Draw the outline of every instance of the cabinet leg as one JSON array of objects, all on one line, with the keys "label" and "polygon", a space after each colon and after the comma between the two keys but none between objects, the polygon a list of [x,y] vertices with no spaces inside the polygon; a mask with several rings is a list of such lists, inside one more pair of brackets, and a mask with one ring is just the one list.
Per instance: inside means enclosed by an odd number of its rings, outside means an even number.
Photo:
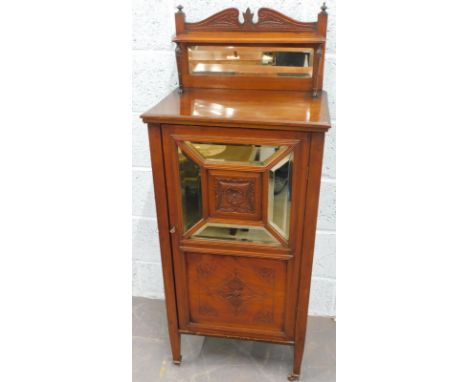
[{"label": "cabinet leg", "polygon": [[173,358],[173,364],[178,365],[180,365],[182,360],[181,351],[181,337],[179,332],[174,332],[170,331],[169,333],[171,345],[172,354]]},{"label": "cabinet leg", "polygon": [[301,342],[296,343],[294,347],[294,355],[293,372],[288,376],[288,380],[291,381],[299,380],[300,374],[303,355],[304,349],[304,345],[305,345],[304,341],[299,341]]}]

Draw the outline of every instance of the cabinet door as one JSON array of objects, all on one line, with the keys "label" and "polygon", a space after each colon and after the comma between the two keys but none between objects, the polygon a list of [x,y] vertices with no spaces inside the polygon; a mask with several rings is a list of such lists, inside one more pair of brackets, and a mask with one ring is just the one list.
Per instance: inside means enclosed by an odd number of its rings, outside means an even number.
[{"label": "cabinet door", "polygon": [[301,242],[309,142],[307,133],[263,130],[164,125],[163,130],[164,151],[168,193],[174,268],[178,306],[179,324],[181,331],[239,336],[282,341],[292,340],[294,333],[294,323],[297,297]]}]

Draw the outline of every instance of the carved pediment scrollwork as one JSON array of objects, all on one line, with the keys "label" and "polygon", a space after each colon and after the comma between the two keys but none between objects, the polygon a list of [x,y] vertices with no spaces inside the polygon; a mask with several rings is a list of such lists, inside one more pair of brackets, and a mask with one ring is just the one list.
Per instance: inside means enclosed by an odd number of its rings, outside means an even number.
[{"label": "carved pediment scrollwork", "polygon": [[188,31],[276,31],[298,31],[311,32],[317,30],[317,22],[300,22],[269,8],[260,8],[258,11],[258,21],[254,23],[253,19],[254,15],[249,8],[243,13],[243,22],[241,23],[239,19],[239,10],[235,8],[228,8],[209,17],[199,22],[189,23],[185,23],[185,29]]}]

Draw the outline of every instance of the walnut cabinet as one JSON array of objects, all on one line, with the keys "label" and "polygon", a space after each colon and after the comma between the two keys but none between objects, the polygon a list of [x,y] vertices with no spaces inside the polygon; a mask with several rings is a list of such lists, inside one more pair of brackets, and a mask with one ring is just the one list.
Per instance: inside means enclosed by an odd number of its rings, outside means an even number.
[{"label": "walnut cabinet", "polygon": [[330,127],[326,93],[322,90],[327,14],[324,5],[316,22],[299,22],[271,9],[260,8],[256,23],[249,9],[243,13],[243,23],[236,8],[227,9],[197,23],[187,23],[181,6],[176,14],[176,55],[180,85],[157,105],[141,116],[148,126],[169,330],[174,364],[181,364],[180,334],[191,334],[271,342],[294,346],[294,363],[289,380],[299,378],[306,328],[325,133]]}]

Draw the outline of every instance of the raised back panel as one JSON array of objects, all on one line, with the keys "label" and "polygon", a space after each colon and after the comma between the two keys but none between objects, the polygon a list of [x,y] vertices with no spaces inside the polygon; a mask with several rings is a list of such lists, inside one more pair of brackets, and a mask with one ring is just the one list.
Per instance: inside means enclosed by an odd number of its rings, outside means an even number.
[{"label": "raised back panel", "polygon": [[295,20],[277,11],[267,8],[259,8],[258,13],[258,20],[254,23],[254,15],[249,7],[242,15],[242,23],[240,19],[240,12],[234,8],[226,9],[198,22],[187,22],[181,5],[175,15],[176,23],[176,35],[172,41],[177,42],[176,54],[180,89],[191,88],[248,89],[312,91],[315,96],[322,90],[324,56],[327,19],[326,7],[324,4],[316,22],[303,22]]}]

